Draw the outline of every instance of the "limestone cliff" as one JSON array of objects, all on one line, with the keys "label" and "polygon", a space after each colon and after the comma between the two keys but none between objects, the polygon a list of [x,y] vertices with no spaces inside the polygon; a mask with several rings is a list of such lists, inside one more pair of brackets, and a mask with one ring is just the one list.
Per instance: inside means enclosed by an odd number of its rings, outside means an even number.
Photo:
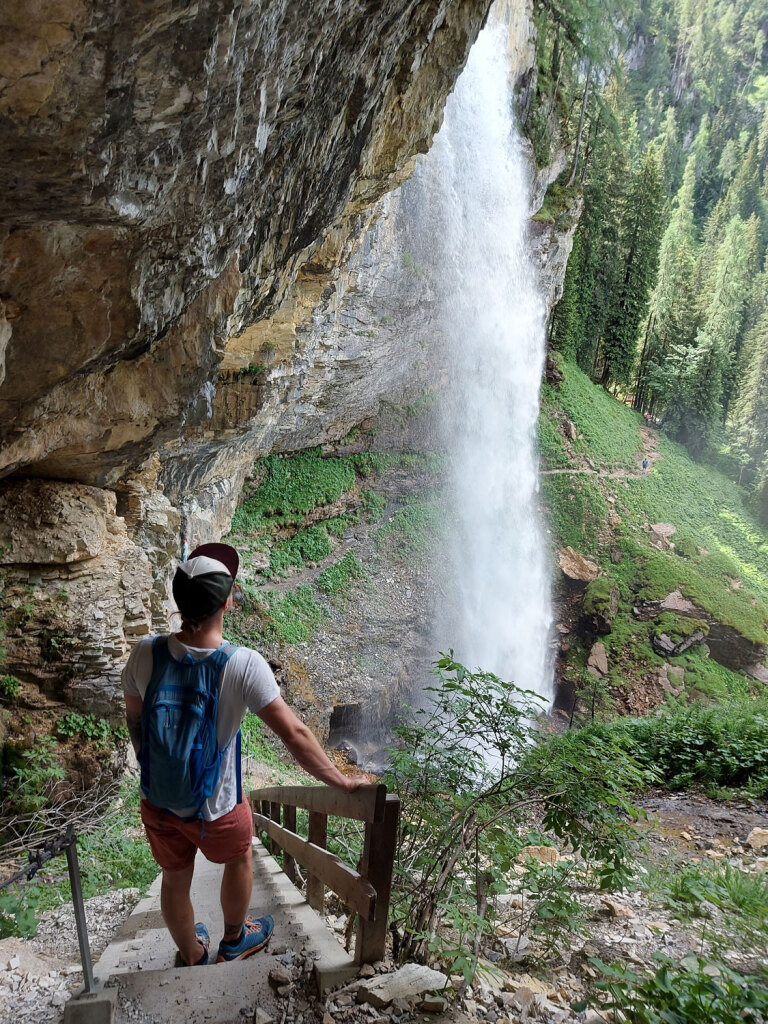
[{"label": "limestone cliff", "polygon": [[[131,640],[168,620],[167,579],[182,528],[196,541],[215,539],[225,530],[254,456],[331,441],[377,409],[382,399],[415,393],[439,377],[439,352],[426,353],[413,341],[430,316],[428,299],[393,270],[402,255],[400,194],[385,195],[406,179],[439,126],[442,108],[487,13],[491,0],[357,0],[353,3],[213,0],[204,6],[161,0],[151,6],[76,0],[8,0],[0,43],[0,138],[4,151],[0,231],[0,474],[5,475],[0,539],[7,669],[68,700],[102,707],[114,697],[117,674]],[[534,59],[529,5],[509,0],[511,68],[522,81]],[[540,228],[543,280],[555,295],[570,244]],[[405,307],[415,314],[408,333],[399,328],[398,315]]]}]

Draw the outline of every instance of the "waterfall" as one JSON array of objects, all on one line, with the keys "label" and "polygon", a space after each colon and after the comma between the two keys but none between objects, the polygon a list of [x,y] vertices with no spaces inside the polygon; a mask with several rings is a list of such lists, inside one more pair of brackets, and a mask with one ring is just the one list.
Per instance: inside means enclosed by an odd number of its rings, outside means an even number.
[{"label": "waterfall", "polygon": [[419,261],[425,263],[437,312],[436,332],[444,348],[449,385],[444,428],[452,468],[449,494],[448,565],[435,637],[440,650],[454,649],[456,658],[472,668],[480,667],[551,699],[552,688],[548,641],[551,618],[546,546],[539,517],[536,435],[540,383],[545,359],[545,309],[531,261],[527,233],[529,215],[529,169],[515,124],[504,25],[494,20],[481,33],[446,108],[444,124],[430,151],[421,159],[408,200],[409,216],[415,219]]}]

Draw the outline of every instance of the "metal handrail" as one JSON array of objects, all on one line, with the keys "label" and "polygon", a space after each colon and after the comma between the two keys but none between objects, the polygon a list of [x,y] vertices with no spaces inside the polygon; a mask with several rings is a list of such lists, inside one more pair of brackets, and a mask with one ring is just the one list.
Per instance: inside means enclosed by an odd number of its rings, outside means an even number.
[{"label": "metal handrail", "polygon": [[64,835],[50,840],[42,846],[33,851],[28,852],[29,861],[27,865],[8,878],[0,882],[0,892],[15,883],[32,880],[37,872],[49,861],[65,852],[66,854],[78,939],[86,993],[95,992],[95,987],[84,906],[80,873],[74,829],[70,824]]}]

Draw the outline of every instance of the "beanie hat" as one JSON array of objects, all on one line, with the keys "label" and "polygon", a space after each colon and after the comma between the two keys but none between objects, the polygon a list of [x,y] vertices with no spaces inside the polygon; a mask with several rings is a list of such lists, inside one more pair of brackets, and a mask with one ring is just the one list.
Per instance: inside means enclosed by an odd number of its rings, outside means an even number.
[{"label": "beanie hat", "polygon": [[239,565],[239,559],[236,551],[228,545],[218,544],[206,544],[195,549],[188,560],[179,565],[175,574],[172,587],[175,601],[183,617],[195,620],[207,619],[223,606],[232,588]]}]

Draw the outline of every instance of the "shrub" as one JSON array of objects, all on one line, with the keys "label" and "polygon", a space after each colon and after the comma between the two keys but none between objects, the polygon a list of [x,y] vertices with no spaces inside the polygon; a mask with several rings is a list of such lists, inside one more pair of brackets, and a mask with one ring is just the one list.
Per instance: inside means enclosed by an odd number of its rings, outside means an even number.
[{"label": "shrub", "polygon": [[362,491],[361,495],[365,512],[371,522],[379,522],[383,516],[386,506],[386,499],[372,490],[367,489]]},{"label": "shrub", "polygon": [[10,702],[16,699],[21,690],[21,683],[14,675],[4,675],[0,677],[0,699]]},{"label": "shrub", "polygon": [[653,974],[643,975],[624,965],[609,966],[596,959],[591,962],[604,976],[595,986],[604,993],[603,999],[594,1003],[603,1012],[607,1010],[619,1011],[628,1024],[700,1024],[707,1021],[729,1024],[757,1024],[768,1010],[768,988],[764,980],[741,976],[722,964],[715,964],[700,957],[689,956],[678,964],[666,957],[656,955],[657,968]]},{"label": "shrub", "polygon": [[286,576],[288,568],[301,566],[307,561],[320,561],[333,552],[325,525],[317,524],[298,531],[290,538],[280,541],[273,546],[270,555],[270,564],[268,573]]},{"label": "shrub", "polygon": [[757,796],[768,796],[768,698],[733,698],[709,707],[697,702],[671,702],[657,714],[640,718],[627,718],[588,727],[594,734],[617,742],[642,764],[656,772],[663,784],[672,789],[682,789],[694,785],[747,787]]},{"label": "shrub", "polygon": [[[396,956],[405,959],[432,950],[470,979],[474,974],[480,937],[492,927],[489,906],[492,896],[520,883],[514,867],[527,838],[526,812],[534,800],[542,808],[544,827],[587,859],[600,883],[614,884],[629,877],[633,831],[625,818],[639,815],[629,799],[629,791],[642,785],[648,777],[617,744],[590,735],[553,746],[537,735],[534,723],[542,698],[484,671],[469,672],[448,653],[434,665],[439,684],[427,690],[425,708],[407,709],[395,731],[398,741],[385,779],[390,789],[399,794],[407,811],[401,820],[392,905]],[[577,914],[568,894],[560,892],[567,867],[550,872],[528,867],[527,880],[535,925],[546,932],[546,942],[565,940]]]}]

